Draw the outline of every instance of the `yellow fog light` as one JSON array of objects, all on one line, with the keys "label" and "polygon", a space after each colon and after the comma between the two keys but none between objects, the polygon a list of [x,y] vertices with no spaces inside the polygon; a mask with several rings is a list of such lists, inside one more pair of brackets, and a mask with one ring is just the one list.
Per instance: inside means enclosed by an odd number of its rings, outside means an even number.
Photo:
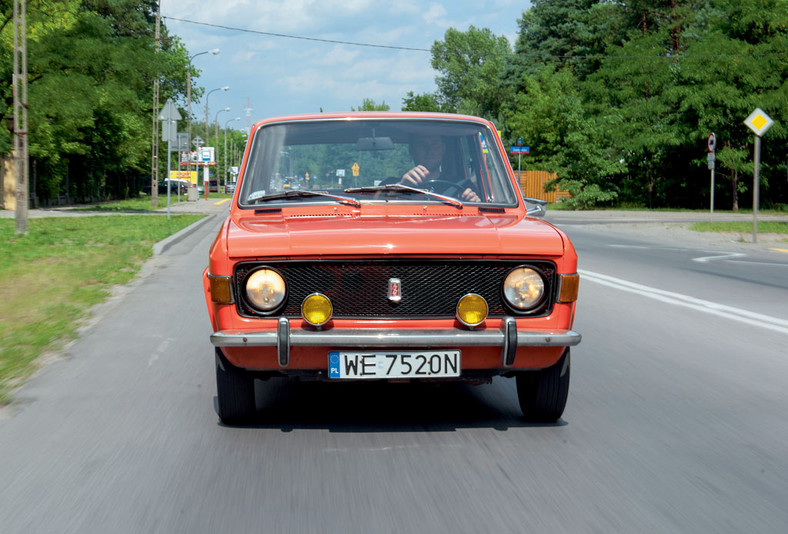
[{"label": "yellow fog light", "polygon": [[330,299],[324,295],[317,292],[306,297],[302,303],[301,308],[302,316],[307,323],[314,326],[321,326],[329,321],[332,315],[332,305]]},{"label": "yellow fog light", "polygon": [[486,319],[488,312],[488,306],[486,300],[481,296],[477,294],[467,294],[458,301],[456,316],[458,320],[465,325],[471,327],[479,325]]},{"label": "yellow fog light", "polygon": [[231,284],[231,277],[227,276],[221,276],[208,274],[208,278],[210,285],[211,300],[217,304],[233,304],[234,302]]}]

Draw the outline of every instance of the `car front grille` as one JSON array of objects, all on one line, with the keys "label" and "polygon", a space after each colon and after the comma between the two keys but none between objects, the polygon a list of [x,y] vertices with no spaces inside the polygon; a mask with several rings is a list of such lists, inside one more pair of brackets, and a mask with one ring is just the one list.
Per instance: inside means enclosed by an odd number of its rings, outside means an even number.
[{"label": "car front grille", "polygon": [[[241,315],[247,317],[276,316],[297,317],[301,315],[300,306],[305,297],[313,293],[323,293],[331,299],[334,318],[386,319],[391,318],[454,318],[458,299],[469,293],[476,293],[485,298],[489,307],[489,318],[516,314],[503,302],[502,283],[507,274],[516,267],[525,265],[536,269],[544,276],[546,288],[546,297],[540,306],[528,312],[527,316],[541,316],[549,314],[554,302],[555,265],[548,261],[422,260],[376,261],[320,261],[310,262],[245,262],[237,264],[234,279],[238,310]],[[247,276],[262,267],[274,269],[284,277],[287,287],[287,295],[283,306],[271,313],[261,313],[249,304],[244,289]],[[402,299],[395,303],[388,298],[389,279],[400,279]]]}]

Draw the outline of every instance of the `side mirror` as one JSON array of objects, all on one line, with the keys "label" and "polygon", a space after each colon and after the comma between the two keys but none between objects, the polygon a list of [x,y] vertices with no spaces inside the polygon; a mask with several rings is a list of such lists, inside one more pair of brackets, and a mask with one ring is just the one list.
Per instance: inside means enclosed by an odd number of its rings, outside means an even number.
[{"label": "side mirror", "polygon": [[542,218],[545,216],[546,212],[547,201],[532,198],[528,197],[524,197],[525,202],[527,210],[527,215],[533,217]]}]

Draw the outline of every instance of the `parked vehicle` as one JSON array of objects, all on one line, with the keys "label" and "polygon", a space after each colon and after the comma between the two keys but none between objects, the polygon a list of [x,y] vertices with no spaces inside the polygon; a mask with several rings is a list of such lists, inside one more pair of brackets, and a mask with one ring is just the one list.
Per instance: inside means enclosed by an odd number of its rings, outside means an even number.
[{"label": "parked vehicle", "polygon": [[[190,183],[188,180],[176,179],[171,180],[169,179],[164,179],[158,183],[158,194],[167,194],[168,185],[170,186],[171,194],[177,195],[180,189],[180,194],[184,195],[187,194]],[[144,183],[142,189],[143,193],[150,195],[151,193],[151,188],[150,183]]]},{"label": "parked vehicle", "polygon": [[224,185],[224,190],[226,194],[230,194],[234,193],[236,186],[236,182],[226,182],[225,187]]},{"label": "parked vehicle", "polygon": [[[565,233],[542,219],[545,204],[523,198],[494,124],[478,117],[428,113],[363,112],[286,117],[261,121],[250,130],[245,164],[238,178],[238,195],[212,246],[203,279],[215,350],[219,417],[227,424],[243,423],[256,416],[254,380],[285,376],[331,381],[449,381],[488,382],[497,376],[515,378],[520,408],[528,420],[554,423],[564,412],[569,388],[570,350],[582,337],[572,329],[579,284],[576,252]],[[288,176],[311,176],[302,189],[294,189]]]}]

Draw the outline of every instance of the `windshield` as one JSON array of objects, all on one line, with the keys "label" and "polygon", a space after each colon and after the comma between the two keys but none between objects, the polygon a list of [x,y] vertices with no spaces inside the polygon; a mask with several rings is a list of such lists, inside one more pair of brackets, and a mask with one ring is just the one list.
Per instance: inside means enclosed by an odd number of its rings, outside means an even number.
[{"label": "windshield", "polygon": [[291,203],[339,203],[357,205],[370,202],[448,202],[461,208],[466,204],[516,205],[518,198],[507,173],[492,131],[483,124],[465,120],[385,119],[344,118],[332,120],[298,121],[272,124],[256,131],[238,199],[241,207],[258,207],[262,204]]}]

